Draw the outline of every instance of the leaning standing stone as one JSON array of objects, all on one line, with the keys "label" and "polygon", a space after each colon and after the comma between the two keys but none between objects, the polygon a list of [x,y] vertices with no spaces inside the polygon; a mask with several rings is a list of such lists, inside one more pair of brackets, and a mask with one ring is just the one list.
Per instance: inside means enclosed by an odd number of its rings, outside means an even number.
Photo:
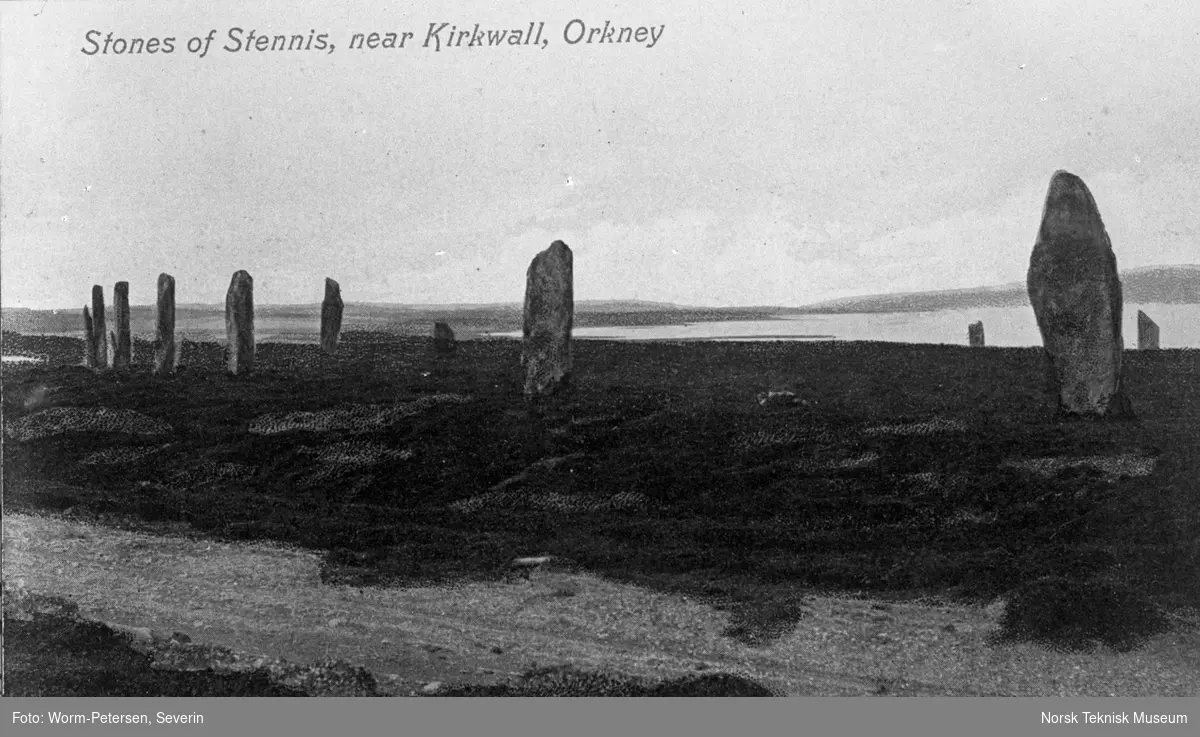
[{"label": "leaning standing stone", "polygon": [[554,241],[548,249],[535,256],[527,270],[527,286],[525,295],[522,361],[525,371],[524,394],[528,397],[551,394],[568,384],[572,367],[571,354],[571,333],[573,318],[573,259],[571,249],[561,241]]},{"label": "leaning standing stone", "polygon": [[1121,387],[1123,342],[1121,330],[1122,294],[1115,256],[1093,197],[1081,179],[1064,171],[1054,173],[1046,198],[1040,229],[1031,257],[1027,280],[1029,296],[1057,385],[1059,409],[1063,414],[1114,418],[1128,414],[1130,407]]},{"label": "leaning standing stone", "polygon": [[128,291],[129,287],[128,282],[123,281],[115,283],[113,295],[113,317],[114,321],[113,344],[113,369],[128,369],[132,359],[132,350],[130,324],[130,312]]},{"label": "leaning standing stone", "polygon": [[981,347],[985,346],[984,328],[981,320],[969,325],[968,330],[969,346],[974,347]]},{"label": "leaning standing stone", "polygon": [[92,318],[88,307],[85,305],[83,309],[83,314],[85,329],[85,341],[84,354],[85,365],[89,368],[95,368],[94,337],[94,331]]},{"label": "leaning standing stone", "polygon": [[154,362],[154,374],[161,375],[173,373],[176,363],[175,324],[175,279],[171,276],[163,272],[158,278],[157,286],[156,335]]},{"label": "leaning standing stone", "polygon": [[227,372],[234,375],[248,373],[253,370],[255,354],[253,292],[253,280],[250,274],[242,269],[233,275],[227,294],[226,305],[227,351]]},{"label": "leaning standing stone", "polygon": [[434,344],[436,352],[442,354],[447,354],[454,353],[456,349],[456,341],[454,333],[450,326],[444,322],[435,322],[434,327]]},{"label": "leaning standing stone", "polygon": [[1139,310],[1137,314],[1138,344],[1138,350],[1159,350],[1159,328],[1155,322],[1147,315],[1143,311]]},{"label": "leaning standing stone", "polygon": [[325,284],[325,294],[321,310],[320,340],[322,349],[327,353],[331,354],[335,352],[338,344],[343,313],[344,304],[340,294],[340,286],[337,281],[326,277]]},{"label": "leaning standing stone", "polygon": [[106,369],[110,365],[108,353],[108,333],[106,325],[105,308],[102,286],[94,284],[92,295],[92,341],[91,348],[94,366],[99,369]]}]

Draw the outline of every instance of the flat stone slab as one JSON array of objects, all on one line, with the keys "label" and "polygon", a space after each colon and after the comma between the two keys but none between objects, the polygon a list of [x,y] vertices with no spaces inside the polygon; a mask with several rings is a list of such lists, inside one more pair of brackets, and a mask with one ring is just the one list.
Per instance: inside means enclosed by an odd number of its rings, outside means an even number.
[{"label": "flat stone slab", "polygon": [[158,446],[154,447],[119,447],[103,449],[90,454],[79,462],[84,465],[111,465],[133,463],[157,453],[167,446]]},{"label": "flat stone slab", "polygon": [[814,457],[798,459],[788,463],[787,467],[805,473],[816,473],[833,471],[854,470],[868,468],[876,464],[879,460],[879,454],[872,452],[868,452],[852,456],[839,456],[835,454],[826,455],[822,454]]},{"label": "flat stone slab", "polygon": [[172,431],[171,426],[164,422],[131,410],[118,410],[99,407],[53,407],[5,424],[4,434],[10,439],[17,442],[27,442],[41,438],[73,432],[106,433],[125,433],[150,436],[167,434]]},{"label": "flat stone slab", "polygon": [[1025,459],[1009,459],[1000,464],[1000,468],[1012,468],[1036,474],[1043,477],[1052,477],[1063,469],[1079,467],[1089,467],[1100,471],[1110,480],[1118,479],[1123,476],[1132,477],[1144,477],[1151,474],[1156,464],[1156,458],[1133,454],[1123,454],[1114,456],[1060,457]]},{"label": "flat stone slab", "polygon": [[486,507],[522,508],[565,513],[594,512],[645,508],[649,501],[645,496],[637,492],[619,492],[609,497],[600,498],[582,495],[566,494],[555,492],[536,492],[525,490],[504,490],[488,492],[449,504],[449,508],[468,513],[480,511]]},{"label": "flat stone slab", "polygon": [[335,431],[371,432],[387,426],[398,419],[416,414],[441,404],[459,404],[470,401],[468,396],[453,394],[437,394],[422,397],[402,404],[344,404],[329,409],[312,412],[304,411],[263,415],[250,423],[249,432],[256,434],[269,434],[299,430],[317,432]]},{"label": "flat stone slab", "polygon": [[895,436],[925,436],[943,433],[961,432],[967,429],[966,425],[959,421],[940,418],[935,418],[928,421],[881,425],[868,428],[863,431],[864,436],[897,435]]}]

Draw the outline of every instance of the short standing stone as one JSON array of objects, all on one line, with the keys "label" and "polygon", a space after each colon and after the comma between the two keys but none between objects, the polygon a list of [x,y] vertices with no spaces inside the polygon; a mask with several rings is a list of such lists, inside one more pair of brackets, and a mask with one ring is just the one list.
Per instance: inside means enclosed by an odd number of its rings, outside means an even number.
[{"label": "short standing stone", "polygon": [[1143,311],[1139,310],[1137,314],[1138,344],[1138,350],[1159,350],[1159,328],[1155,322],[1147,315]]},{"label": "short standing stone", "polygon": [[981,347],[985,346],[984,326],[981,320],[969,325],[968,330],[969,345],[972,347]]},{"label": "short standing stone", "polygon": [[85,365],[89,368],[95,368],[94,339],[94,328],[89,308],[85,305],[83,309],[83,314],[85,329],[85,340],[84,355]]},{"label": "short standing stone", "polygon": [[253,370],[255,355],[253,290],[253,280],[250,274],[242,269],[233,275],[227,294],[226,307],[227,350],[227,372],[234,375],[248,373]]},{"label": "short standing stone", "polygon": [[1057,171],[1051,181],[1027,277],[1028,293],[1057,386],[1060,412],[1067,415],[1119,417],[1130,413],[1129,403],[1122,390],[1122,292],[1113,250],[1093,197],[1081,179],[1064,171]]},{"label": "short standing stone", "polygon": [[128,369],[132,359],[132,349],[130,325],[129,288],[128,282],[120,281],[115,284],[113,295],[113,319],[114,323],[113,340],[113,369]]},{"label": "short standing stone", "polygon": [[171,374],[174,370],[176,365],[175,321],[175,279],[171,276],[163,272],[158,278],[157,286],[156,335],[154,362],[154,374],[159,375]]},{"label": "short standing stone", "polygon": [[571,351],[571,334],[573,318],[573,257],[570,248],[561,241],[554,241],[549,248],[535,256],[528,269],[524,309],[523,343],[521,360],[525,371],[524,394],[528,397],[551,394],[568,385],[572,368]]},{"label": "short standing stone", "polygon": [[340,286],[337,281],[330,278],[325,278],[325,294],[321,310],[320,340],[322,349],[327,353],[331,354],[335,352],[338,344],[342,320],[344,304],[340,292]]},{"label": "short standing stone", "polygon": [[443,354],[447,354],[454,353],[456,349],[456,341],[454,332],[448,324],[444,322],[435,322],[434,327],[434,344],[436,352]]},{"label": "short standing stone", "polygon": [[110,364],[108,350],[108,333],[106,324],[105,307],[102,287],[94,284],[92,294],[92,320],[93,324],[92,333],[93,341],[91,347],[94,366],[99,369],[107,369]]}]

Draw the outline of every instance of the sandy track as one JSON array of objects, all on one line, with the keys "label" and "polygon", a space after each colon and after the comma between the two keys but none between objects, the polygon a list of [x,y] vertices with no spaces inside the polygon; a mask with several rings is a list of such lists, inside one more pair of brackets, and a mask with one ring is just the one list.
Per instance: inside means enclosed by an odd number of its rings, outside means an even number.
[{"label": "sandy track", "polygon": [[182,536],[162,536],[120,531],[53,517],[10,514],[3,519],[5,581],[38,593],[64,596],[77,603],[83,617],[189,635],[194,642],[227,647],[236,652],[303,663],[339,658],[372,671],[390,693],[412,693],[429,681],[498,682],[532,665],[561,664],[663,679],[704,671],[736,672],[790,695],[940,695],[1193,696],[1200,692],[1200,632],[1193,626],[1153,637],[1146,646],[1132,653],[1057,654],[1032,645],[991,646],[987,640],[1003,608],[889,604],[880,609],[869,601],[809,596],[808,612],[793,631],[763,647],[750,647],[723,635],[729,615],[698,602],[584,574],[538,570],[531,577],[450,587],[365,589],[321,584],[317,553],[270,545],[222,543]]}]

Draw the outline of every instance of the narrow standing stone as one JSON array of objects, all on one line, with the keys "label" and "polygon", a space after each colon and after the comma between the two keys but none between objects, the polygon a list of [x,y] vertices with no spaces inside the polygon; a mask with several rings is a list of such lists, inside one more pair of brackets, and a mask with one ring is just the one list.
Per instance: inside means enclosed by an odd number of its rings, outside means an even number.
[{"label": "narrow standing stone", "polygon": [[85,344],[84,355],[85,365],[89,368],[95,368],[94,335],[93,321],[88,306],[85,305],[83,309],[83,315],[85,327]]},{"label": "narrow standing stone", "polygon": [[130,323],[130,312],[128,291],[129,287],[128,282],[120,281],[115,284],[113,295],[113,318],[114,322],[113,343],[113,360],[112,364],[114,369],[128,369],[132,360],[132,349]]},{"label": "narrow standing stone", "polygon": [[434,345],[437,353],[446,354],[450,354],[456,352],[456,341],[454,333],[450,326],[444,322],[435,322],[434,327]]},{"label": "narrow standing stone", "polygon": [[1057,383],[1059,411],[1065,415],[1117,417],[1130,415],[1129,403],[1122,390],[1122,293],[1114,252],[1092,195],[1080,178],[1060,170],[1052,177],[1027,277],[1027,287],[1047,355]]},{"label": "narrow standing stone", "polygon": [[969,325],[968,329],[969,345],[972,347],[981,347],[985,346],[984,328],[981,320]]},{"label": "narrow standing stone", "polygon": [[242,269],[234,273],[227,293],[226,306],[227,349],[227,373],[235,375],[249,373],[253,370],[255,355],[253,290],[253,280],[250,274]]},{"label": "narrow standing stone", "polygon": [[523,343],[521,360],[525,370],[524,393],[527,397],[552,394],[568,385],[572,368],[571,335],[573,316],[573,257],[570,248],[561,241],[554,241],[549,248],[535,256],[528,269],[524,309]]},{"label": "narrow standing stone", "polygon": [[1147,315],[1142,310],[1137,311],[1138,350],[1159,350],[1159,328],[1155,322]]},{"label": "narrow standing stone", "polygon": [[340,292],[340,286],[337,281],[330,278],[325,278],[325,294],[321,310],[320,341],[322,349],[327,353],[334,354],[338,345],[344,305]]},{"label": "narrow standing stone", "polygon": [[92,311],[93,331],[92,354],[94,358],[94,366],[98,369],[107,369],[110,365],[108,350],[108,333],[106,324],[105,307],[102,287],[94,284],[92,294]]},{"label": "narrow standing stone", "polygon": [[175,320],[175,281],[172,275],[161,273],[157,279],[156,336],[154,362],[154,375],[164,375],[173,373],[176,365]]}]

